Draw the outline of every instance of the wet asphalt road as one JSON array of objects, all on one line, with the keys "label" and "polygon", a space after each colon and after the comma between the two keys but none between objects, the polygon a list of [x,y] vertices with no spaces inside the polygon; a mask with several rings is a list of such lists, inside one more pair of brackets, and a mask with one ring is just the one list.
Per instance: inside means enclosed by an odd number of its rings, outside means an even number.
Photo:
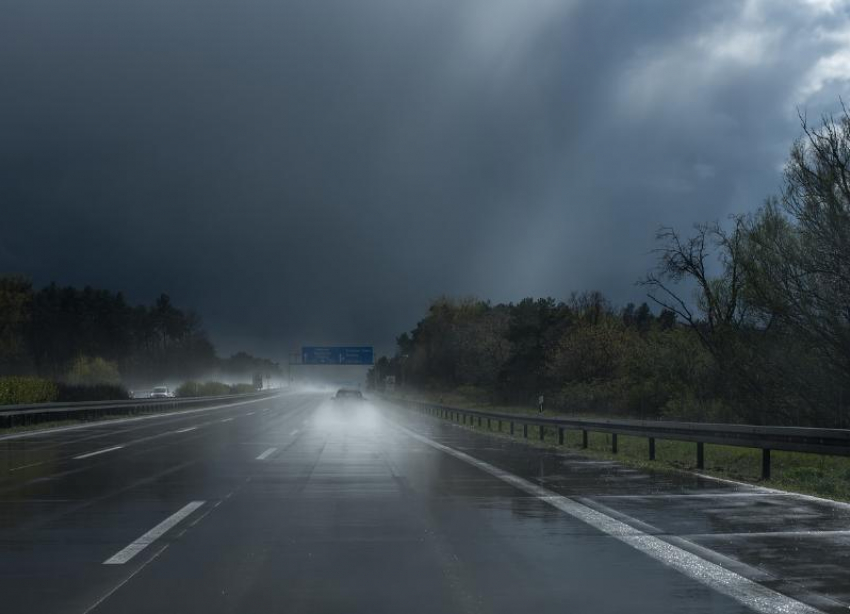
[{"label": "wet asphalt road", "polygon": [[[847,612],[850,599],[850,506],[685,476],[643,473],[568,452],[535,449],[382,404],[339,406],[320,393],[288,393],[281,397],[210,410],[0,440],[0,611],[4,613],[68,613],[201,612],[207,613],[554,612],[751,612],[751,604],[701,579],[702,567],[686,574],[639,549],[648,538],[742,579],[744,594],[767,587],[778,598],[761,609],[783,606],[787,612]],[[558,496],[605,521],[629,527],[629,538],[619,539],[553,504]]]}]

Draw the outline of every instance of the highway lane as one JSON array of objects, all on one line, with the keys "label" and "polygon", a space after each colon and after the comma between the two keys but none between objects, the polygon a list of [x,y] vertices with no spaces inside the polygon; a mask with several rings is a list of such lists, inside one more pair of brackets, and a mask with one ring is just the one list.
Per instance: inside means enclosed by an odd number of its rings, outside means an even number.
[{"label": "highway lane", "polygon": [[[249,405],[0,441],[0,600],[4,612],[419,612],[614,611],[743,612],[782,606],[787,611],[847,611],[849,581],[845,551],[850,515],[847,507],[691,477],[637,472],[570,453],[555,453],[492,437],[377,403],[358,407],[334,405],[322,394],[290,394]],[[726,572],[718,577],[740,592],[711,585],[709,574]],[[692,567],[682,570],[665,557],[668,550]],[[649,554],[642,546],[668,546]],[[625,525],[628,535],[614,534]]]}]

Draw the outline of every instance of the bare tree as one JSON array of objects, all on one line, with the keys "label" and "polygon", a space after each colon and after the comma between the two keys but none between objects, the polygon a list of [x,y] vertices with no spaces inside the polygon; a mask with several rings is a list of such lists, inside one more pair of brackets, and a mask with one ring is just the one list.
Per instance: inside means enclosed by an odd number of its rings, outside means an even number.
[{"label": "bare tree", "polygon": [[[657,269],[640,283],[649,288],[648,297],[663,308],[673,312],[693,329],[707,349],[717,356],[720,351],[718,336],[737,329],[752,316],[744,299],[744,279],[742,261],[743,219],[734,217],[732,231],[726,231],[718,223],[695,225],[695,233],[689,237],[683,237],[671,227],[662,227],[655,236],[661,246],[655,250],[659,257]],[[689,300],[676,291],[680,282],[692,283],[696,286],[694,300]]]}]

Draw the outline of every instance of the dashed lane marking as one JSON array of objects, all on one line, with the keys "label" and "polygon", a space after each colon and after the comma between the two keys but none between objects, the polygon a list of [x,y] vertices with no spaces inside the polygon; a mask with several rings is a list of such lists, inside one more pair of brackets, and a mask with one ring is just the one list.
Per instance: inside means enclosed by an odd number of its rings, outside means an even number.
[{"label": "dashed lane marking", "polygon": [[278,448],[274,447],[271,447],[266,450],[256,457],[256,461],[257,460],[261,461],[266,459],[277,451]]},{"label": "dashed lane marking", "polygon": [[205,501],[193,501],[188,504],[170,516],[111,557],[104,561],[104,565],[118,565],[126,563],[146,548],[172,528],[199,508],[204,505]]},{"label": "dashed lane marking", "polygon": [[121,445],[111,447],[91,452],[72,457],[76,460],[80,460],[106,453],[121,449],[125,446]]}]

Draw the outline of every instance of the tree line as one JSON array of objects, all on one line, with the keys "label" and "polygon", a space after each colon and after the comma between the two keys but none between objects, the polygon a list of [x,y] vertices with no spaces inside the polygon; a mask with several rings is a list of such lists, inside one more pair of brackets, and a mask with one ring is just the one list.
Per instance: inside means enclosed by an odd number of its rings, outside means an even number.
[{"label": "tree line", "polygon": [[197,313],[180,309],[174,305],[168,295],[162,293],[152,305],[132,305],[120,292],[91,288],[60,287],[54,283],[37,290],[27,278],[15,275],[0,276],[0,376],[33,375],[80,385],[100,383],[141,387],[163,381],[186,380],[213,374],[250,381],[252,374],[280,375],[280,366],[276,363],[241,352],[228,358],[218,357]]},{"label": "tree line", "polygon": [[733,216],[727,223],[696,224],[689,233],[663,227],[657,234],[658,265],[640,282],[649,302],[616,308],[598,292],[575,294],[567,301],[527,298],[515,304],[497,304],[471,299],[434,301],[415,329],[398,337],[395,356],[378,360],[369,381],[378,388],[389,374],[407,386],[444,391],[452,390],[495,403],[529,403],[542,392],[550,408],[570,412],[605,413],[641,417],[849,427],[850,423],[850,135],[850,116],[845,108],[839,116],[825,116],[814,128],[801,116],[803,134],[793,145],[784,170],[782,189],[752,213]]}]

